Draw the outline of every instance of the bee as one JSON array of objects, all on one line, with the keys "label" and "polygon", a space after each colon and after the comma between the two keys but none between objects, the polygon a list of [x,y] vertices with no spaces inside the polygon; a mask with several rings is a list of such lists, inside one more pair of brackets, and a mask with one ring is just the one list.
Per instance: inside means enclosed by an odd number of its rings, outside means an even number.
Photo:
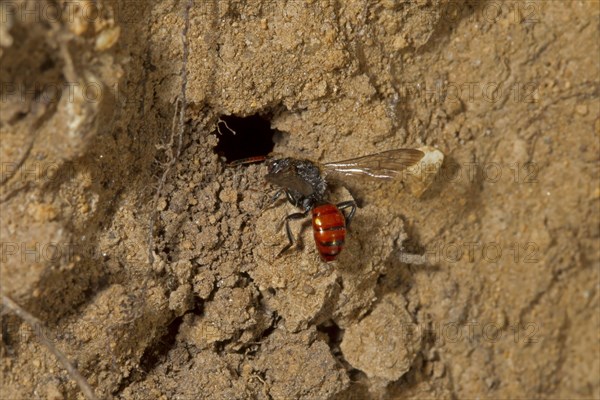
[{"label": "bee", "polygon": [[328,180],[341,180],[349,176],[363,176],[374,179],[392,179],[397,177],[405,170],[418,163],[426,155],[423,151],[416,149],[396,149],[342,161],[322,164],[308,160],[291,158],[274,159],[268,162],[268,172],[265,177],[266,181],[280,188],[273,197],[273,202],[284,193],[291,204],[301,209],[301,212],[293,213],[285,217],[284,221],[288,244],[280,251],[279,256],[293,246],[294,239],[289,225],[290,221],[305,218],[311,213],[314,239],[321,258],[326,262],[333,261],[343,249],[347,231],[358,206],[353,199],[333,205],[327,201]]}]

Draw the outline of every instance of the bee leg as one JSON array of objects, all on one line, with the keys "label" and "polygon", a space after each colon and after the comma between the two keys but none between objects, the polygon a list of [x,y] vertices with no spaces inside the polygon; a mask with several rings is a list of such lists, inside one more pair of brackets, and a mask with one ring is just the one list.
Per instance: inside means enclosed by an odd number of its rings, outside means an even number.
[{"label": "bee leg", "polygon": [[278,189],[271,198],[270,201],[271,204],[275,203],[276,201],[280,197],[284,190],[285,189]]},{"label": "bee leg", "polygon": [[289,215],[284,219],[286,232],[288,239],[289,243],[281,250],[277,256],[278,257],[280,256],[289,249],[291,248],[291,247],[294,243],[294,241],[289,223],[290,220],[295,220],[304,218],[308,215],[308,211],[303,212],[295,213]]},{"label": "bee leg", "polygon": [[297,205],[297,200],[295,199],[294,198],[289,191],[286,190],[285,192],[287,199],[291,204],[296,205]]},{"label": "bee leg", "polygon": [[354,200],[350,200],[350,201],[341,202],[336,205],[339,210],[343,210],[350,207],[350,211],[347,216],[344,213],[346,222],[346,228],[348,229],[356,211],[357,206],[355,201]]},{"label": "bee leg", "polygon": [[263,209],[263,211],[267,210],[273,207],[278,199],[279,199],[281,195],[284,191],[283,189],[280,189],[272,195],[268,202],[268,203]]}]

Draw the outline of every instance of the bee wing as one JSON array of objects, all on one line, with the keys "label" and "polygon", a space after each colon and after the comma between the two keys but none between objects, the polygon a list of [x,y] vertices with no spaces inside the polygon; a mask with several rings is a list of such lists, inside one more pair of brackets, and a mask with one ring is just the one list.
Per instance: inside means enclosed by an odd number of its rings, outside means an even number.
[{"label": "bee wing", "polygon": [[298,176],[294,169],[287,169],[276,174],[267,174],[265,177],[266,180],[271,183],[279,186],[285,188],[298,192],[306,196],[310,195],[314,190],[309,183],[306,182],[306,180]]},{"label": "bee wing", "polygon": [[378,179],[392,179],[400,175],[403,171],[419,162],[426,155],[423,151],[416,149],[395,149],[352,159],[336,162],[324,164],[323,168],[328,177],[332,176],[334,178],[340,175],[345,176],[365,176]]}]

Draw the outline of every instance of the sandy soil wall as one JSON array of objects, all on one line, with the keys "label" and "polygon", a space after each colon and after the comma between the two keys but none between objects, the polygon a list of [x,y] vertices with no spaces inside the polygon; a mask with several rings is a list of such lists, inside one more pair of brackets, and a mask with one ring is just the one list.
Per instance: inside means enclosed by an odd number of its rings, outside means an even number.
[{"label": "sandy soil wall", "polygon": [[[0,396],[4,399],[83,399],[78,387],[38,338],[42,334],[71,359],[99,398],[144,399],[245,399],[600,398],[599,316],[600,204],[599,1],[308,1],[166,0],[156,1],[0,1],[0,180],[1,292],[42,321],[44,326],[29,326],[8,307],[1,309]],[[275,153],[327,162],[403,147],[433,146],[447,156],[429,191],[417,199],[398,182],[352,182],[331,188],[331,202],[354,198],[360,203],[343,251],[334,263],[321,262],[305,222],[293,221],[292,230],[300,233],[300,246],[277,257],[286,240],[281,218],[298,210],[288,203],[267,204],[276,188],[265,184],[263,163],[229,168],[215,150],[224,126],[222,117],[261,115],[274,131]],[[238,146],[244,146],[263,132],[240,132]]]}]

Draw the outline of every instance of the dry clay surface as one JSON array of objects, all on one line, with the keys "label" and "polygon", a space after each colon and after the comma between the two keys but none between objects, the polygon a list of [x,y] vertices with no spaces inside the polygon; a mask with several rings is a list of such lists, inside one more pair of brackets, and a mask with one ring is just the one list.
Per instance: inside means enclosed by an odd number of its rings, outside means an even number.
[{"label": "dry clay surface", "polygon": [[[599,138],[599,1],[327,1],[37,1],[32,14],[22,13],[26,1],[0,2],[0,73],[3,93],[0,114],[1,291],[44,322],[45,327],[30,327],[8,309],[1,310],[0,399],[83,399],[77,385],[37,338],[44,334],[76,364],[99,398],[142,399],[245,399],[600,398],[599,298],[600,237]],[[447,155],[437,178],[420,199],[408,194],[400,182],[352,182],[331,188],[331,202],[355,198],[359,204],[344,250],[336,261],[325,264],[319,259],[307,221],[293,221],[292,230],[299,235],[298,246],[277,258],[286,240],[280,221],[296,209],[286,202],[268,203],[276,188],[266,185],[262,163],[228,168],[215,150],[222,115],[256,115],[270,120],[277,153],[327,162],[403,147],[433,146]],[[259,132],[238,133],[241,147]]]}]

